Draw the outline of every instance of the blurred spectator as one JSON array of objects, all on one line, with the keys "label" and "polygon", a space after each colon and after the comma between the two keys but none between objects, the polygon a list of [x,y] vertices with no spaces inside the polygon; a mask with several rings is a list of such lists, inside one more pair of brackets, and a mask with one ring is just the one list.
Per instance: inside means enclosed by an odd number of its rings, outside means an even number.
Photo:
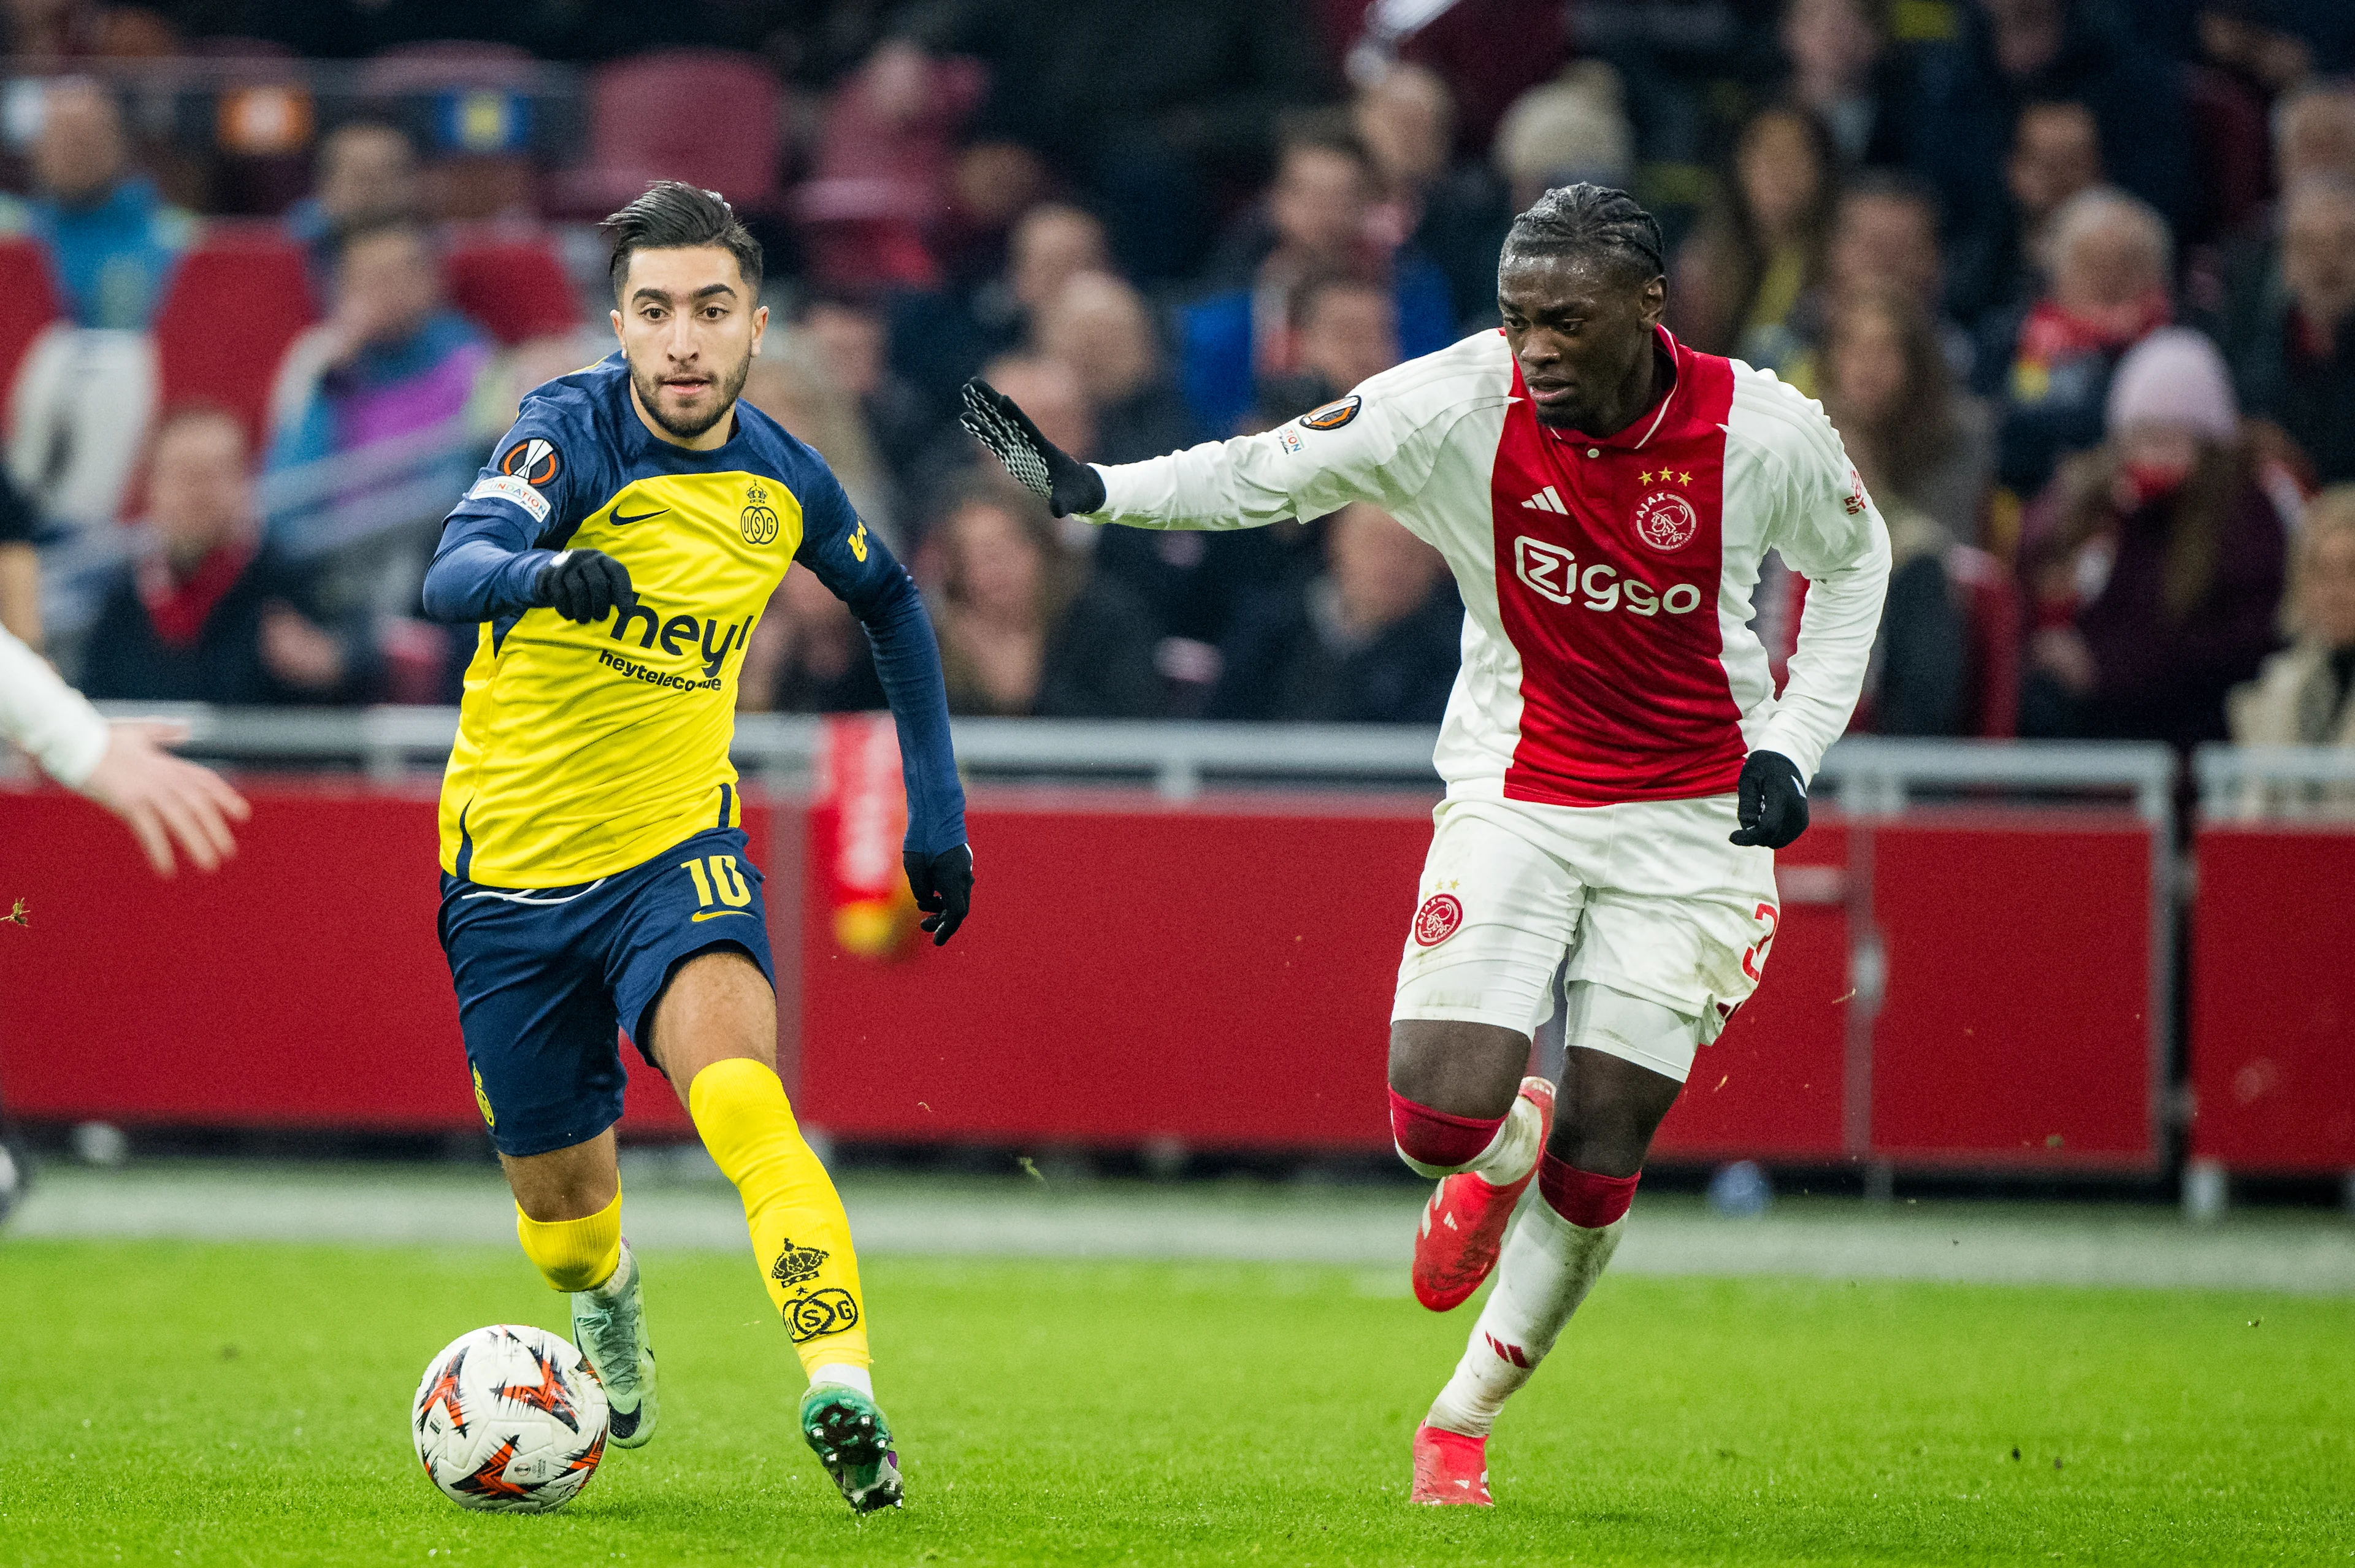
[{"label": "blurred spectator", "polygon": [[811,173],[794,196],[815,281],[829,288],[932,287],[942,272],[930,243],[948,214],[956,133],[975,109],[986,86],[980,63],[970,59],[935,59],[908,38],[885,41],[827,101]]},{"label": "blurred spectator", "polygon": [[[1922,181],[1899,170],[1869,169],[1846,183],[1836,203],[1825,271],[1828,300],[1810,306],[1813,312],[1871,289],[1892,288],[1917,300],[1932,321],[1942,356],[1957,379],[1969,379],[1977,347],[1968,331],[1944,315],[1945,272],[1937,239],[1938,213],[1935,194]],[[1803,391],[1810,389],[1796,375]]]},{"label": "blurred spectator", "polygon": [[917,390],[896,375],[889,359],[889,328],[884,315],[874,307],[837,297],[819,296],[805,306],[794,328],[834,388],[853,400],[887,479],[916,461],[935,432]]},{"label": "blurred spectator", "polygon": [[1433,352],[1453,341],[1455,323],[1445,281],[1432,262],[1407,247],[1385,254],[1370,232],[1371,210],[1378,188],[1376,168],[1362,144],[1345,131],[1310,128],[1295,133],[1284,144],[1277,176],[1264,203],[1230,235],[1212,274],[1229,286],[1180,315],[1181,373],[1186,396],[1200,428],[1215,436],[1228,434],[1252,405],[1260,379],[1291,374],[1300,368],[1296,322],[1289,318],[1293,293],[1307,279],[1330,272],[1385,283],[1394,300],[1401,354],[1408,358]]},{"label": "blurred spectator", "polygon": [[879,711],[888,707],[864,630],[847,607],[808,571],[789,571],[748,644],[739,679],[739,710],[807,713]]},{"label": "blurred spectator", "polygon": [[1083,272],[1071,277],[1037,314],[1035,336],[1039,352],[1070,369],[1089,406],[1097,437],[1092,460],[1112,464],[1135,462],[1192,445],[1197,434],[1184,403],[1165,374],[1160,348],[1143,298],[1127,283],[1104,272]]},{"label": "blurred spectator", "polygon": [[1381,0],[1361,5],[1337,0],[1343,12],[1355,11],[1363,31],[1353,40],[1343,40],[1350,79],[1363,83],[1403,64],[1431,72],[1445,84],[1458,107],[1457,146],[1468,153],[1490,144],[1502,118],[1516,100],[1556,73],[1568,52],[1570,16],[1559,0]]},{"label": "blurred spectator", "polygon": [[2247,412],[2276,422],[2297,444],[2321,482],[2355,481],[2355,183],[2332,175],[2309,175],[2289,189],[2284,197],[2279,257],[2254,330],[2234,356],[2234,380]]},{"label": "blurred spectator", "polygon": [[1354,503],[1327,521],[1325,572],[1292,593],[1269,598],[1240,624],[1231,636],[1209,716],[1223,719],[1434,724],[1443,717],[1458,668],[1463,612],[1441,555],[1385,513],[1366,503]]},{"label": "blurred spectator", "polygon": [[877,458],[857,403],[837,386],[818,357],[816,347],[803,333],[771,333],[748,371],[741,395],[819,453],[840,482],[859,517],[897,549],[901,543],[887,475]]},{"label": "blurred spectator", "polygon": [[1992,463],[1991,425],[1983,405],[1961,393],[1941,352],[1931,320],[1915,293],[1869,283],[1842,296],[1827,333],[1821,365],[1822,399],[1852,462],[1886,517],[1891,539],[1892,568],[1878,645],[1869,671],[1860,725],[1887,735],[1957,735],[1972,732],[1971,644],[1965,587],[1953,580],[1950,563],[1956,545],[1974,541]]},{"label": "blurred spectator", "polygon": [[2091,110],[2080,102],[2054,101],[2026,103],[2017,117],[2004,178],[2010,201],[2008,212],[1957,245],[1958,293],[1988,308],[2024,304],[2045,288],[2054,266],[2051,240],[2055,216],[2073,197],[2103,185],[2104,170],[2098,125]]},{"label": "blurred spectator", "polygon": [[[2004,164],[2023,106],[2035,102],[2077,101],[2092,111],[2108,177],[2174,223],[2189,211],[2193,198],[2191,139],[2179,69],[2137,33],[2130,10],[2094,0],[1977,0],[1959,9],[1963,26],[1955,41],[1924,46],[1910,113],[1924,130],[1916,144],[1916,165],[1940,190],[1958,261],[1995,246],[2007,221]],[[1955,310],[1966,320],[2000,301],[1968,290],[2003,281],[1974,269],[1962,269]]]},{"label": "blurred spectator", "polygon": [[992,66],[993,93],[980,129],[1035,145],[1059,169],[1078,179],[1106,219],[1124,273],[1150,281],[1188,276],[1198,268],[1211,235],[1211,194],[1219,182],[1236,180],[1263,157],[1277,114],[1286,108],[1330,97],[1305,8],[1298,0],[1159,0],[1150,5],[1103,4],[1099,0],[939,0],[912,17],[911,28],[938,48],[983,58]]},{"label": "blurred spectator", "polygon": [[0,34],[7,43],[6,53],[22,61],[51,61],[70,59],[161,59],[186,52],[171,22],[155,9],[133,5],[101,5],[90,0],[10,0],[0,16]]},{"label": "blurred spectator", "polygon": [[1793,325],[1794,314],[1821,272],[1836,189],[1835,153],[1821,122],[1803,108],[1774,107],[1753,115],[1736,138],[1730,173],[1676,261],[1670,311],[1679,335],[1704,351],[1734,355],[1762,368],[1782,368],[1796,358],[1802,348]]},{"label": "blurred spectator", "polygon": [[347,236],[386,224],[417,220],[421,211],[418,154],[406,133],[389,121],[362,119],[346,122],[323,137],[316,155],[314,192],[289,208],[283,220],[290,236],[311,252],[315,283],[325,283],[332,277],[339,248]]},{"label": "blurred spectator", "polygon": [[1924,515],[1955,541],[1975,542],[1993,467],[1993,424],[1986,406],[1959,389],[1941,350],[1934,325],[1916,295],[1884,285],[1866,284],[1843,298],[1828,328],[1820,368],[1822,401],[1869,488],[1886,511],[1895,501]]},{"label": "blurred spectator", "polygon": [[37,653],[44,643],[40,608],[38,556],[32,541],[37,537],[37,518],[6,475],[5,468],[0,468],[0,626]]},{"label": "blurred spectator", "polygon": [[1403,244],[1432,259],[1446,280],[1455,323],[1487,318],[1494,311],[1497,260],[1503,227],[1510,220],[1497,180],[1477,161],[1458,165],[1454,159],[1454,101],[1439,75],[1419,65],[1392,65],[1361,86],[1352,103],[1352,124],[1374,160],[1384,191],[1371,219],[1380,243],[1394,248]]},{"label": "blurred spectator", "polygon": [[1394,303],[1385,289],[1348,276],[1330,276],[1310,280],[1296,292],[1293,313],[1297,327],[1298,363],[1293,374],[1263,379],[1255,423],[1266,428],[1308,411],[1344,395],[1368,379],[1400,362]]},{"label": "blurred spectator", "polygon": [[80,326],[140,330],[149,326],[178,257],[194,242],[197,225],[191,215],[165,204],[152,179],[131,169],[121,110],[111,91],[93,82],[76,80],[51,82],[40,95],[40,128],[33,144],[32,162],[37,193],[28,200],[0,197],[0,233],[29,233],[47,246],[71,319]]},{"label": "blurred spectator", "polygon": [[234,705],[365,701],[376,682],[375,656],[357,629],[331,632],[319,624],[308,581],[262,539],[249,481],[249,454],[243,427],[233,414],[202,406],[182,409],[164,418],[154,438],[148,482],[150,550],[123,570],[108,588],[85,645],[82,688],[93,699],[180,700]]},{"label": "blurred spectator", "polygon": [[943,413],[955,409],[958,389],[985,361],[1019,347],[1031,336],[1034,317],[1073,275],[1110,269],[1110,257],[1103,224],[1092,214],[1064,203],[1033,205],[1011,228],[1005,269],[964,295],[943,291],[899,293],[890,302],[890,363],[933,410]]},{"label": "blurred spectator", "polygon": [[289,351],[272,394],[272,438],[268,465],[274,470],[337,454],[445,423],[464,414],[491,363],[491,346],[473,323],[443,304],[440,269],[421,228],[397,220],[346,236],[339,252],[333,315],[300,337]]},{"label": "blurred spectator", "polygon": [[2162,740],[2182,748],[2225,737],[2225,694],[2252,677],[2278,640],[2275,626],[2284,575],[2285,529],[2258,477],[2256,457],[2239,428],[2226,368],[2210,340],[2186,328],[2155,331],[2122,359],[2108,395],[2106,443],[2067,463],[2030,521],[2023,550],[2037,620],[2020,714],[2022,734]]},{"label": "blurred spectator", "polygon": [[2267,660],[2256,681],[2233,691],[2230,703],[2232,740],[2240,744],[2323,744],[2355,747],[2355,485],[2339,485],[2324,492],[2309,507],[2294,549],[2281,624],[2293,645]]},{"label": "blurred spectator", "polygon": [[1889,165],[1906,161],[1905,84],[1894,68],[1881,8],[1864,0],[1786,0],[1778,36],[1790,69],[1785,96],[1813,112],[1828,132],[1842,163],[1850,167]]},{"label": "blurred spectator", "polygon": [[[1606,63],[1583,59],[1569,66],[1558,79],[1529,90],[1514,101],[1500,125],[1493,149],[1494,161],[1508,184],[1508,202],[1515,214],[1534,204],[1546,189],[1585,182],[1625,189],[1635,184],[1635,136],[1625,112],[1620,78]],[[1501,229],[1490,253],[1487,307],[1493,307],[1495,253],[1501,246]]]},{"label": "blurred spectator", "polygon": [[1162,707],[1147,616],[1126,591],[1110,581],[1088,578],[1083,562],[1063,548],[1051,519],[1028,493],[979,485],[965,491],[938,527],[943,582],[935,613],[951,710],[954,713],[1071,718],[1143,718],[1156,715]]},{"label": "blurred spectator", "polygon": [[1977,376],[1981,391],[2003,397],[1997,473],[2002,484],[2022,497],[2041,491],[2062,455],[2100,443],[2110,374],[2123,353],[2173,317],[2168,284],[2172,247],[2165,222],[2147,203],[2107,187],[2080,193],[2056,213],[2052,228],[2053,276],[2047,293],[2027,310],[1994,315],[1980,343]]}]

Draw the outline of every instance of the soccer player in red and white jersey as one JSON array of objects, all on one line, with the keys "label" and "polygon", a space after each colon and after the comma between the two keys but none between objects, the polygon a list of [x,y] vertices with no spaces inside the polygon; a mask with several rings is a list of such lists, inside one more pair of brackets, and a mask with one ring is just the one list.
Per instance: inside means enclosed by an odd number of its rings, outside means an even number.
[{"label": "soccer player in red and white jersey", "polygon": [[[978,381],[967,387],[964,423],[1057,512],[1138,528],[1222,529],[1324,515],[1357,500],[1384,507],[1447,558],[1466,604],[1462,664],[1434,759],[1446,785],[1399,974],[1388,1063],[1392,1128],[1402,1158],[1441,1183],[1424,1214],[1413,1269],[1423,1304],[1449,1310],[1502,1266],[1460,1362],[1414,1436],[1414,1500],[1487,1505],[1485,1443],[1500,1407],[1542,1360],[1615,1250],[1649,1143],[1694,1062],[1758,983],[1778,922],[1773,857],[1806,826],[1806,782],[1849,718],[1877,629],[1891,560],[1885,528],[1820,408],[1765,371],[1689,349],[1660,325],[1667,297],[1658,227],[1625,193],[1581,184],[1550,191],[1512,224],[1499,263],[1501,326],[1369,379],[1348,396],[1278,429],[1133,464],[1094,468],[1055,450],[1014,404]],[[1804,619],[1781,695],[1751,624],[1761,560],[1772,549],[1809,581]],[[1524,1075],[1533,1029],[1564,1008],[1566,1062],[1560,1087]]]}]

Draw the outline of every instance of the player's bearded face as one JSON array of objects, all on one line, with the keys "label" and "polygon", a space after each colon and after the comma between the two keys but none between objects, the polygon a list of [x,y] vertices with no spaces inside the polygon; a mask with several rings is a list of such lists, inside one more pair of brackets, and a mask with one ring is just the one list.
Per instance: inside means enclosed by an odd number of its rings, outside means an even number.
[{"label": "player's bearded face", "polygon": [[638,405],[650,421],[677,442],[695,443],[730,415],[745,382],[765,325],[766,310],[753,307],[732,256],[719,248],[643,251],[633,257],[615,320]]},{"label": "player's bearded face", "polygon": [[1508,256],[1499,268],[1498,299],[1505,332],[1540,423],[1603,437],[1614,433],[1647,407],[1652,383],[1646,374],[1666,296],[1659,279],[1639,282],[1625,267],[1577,255]]}]

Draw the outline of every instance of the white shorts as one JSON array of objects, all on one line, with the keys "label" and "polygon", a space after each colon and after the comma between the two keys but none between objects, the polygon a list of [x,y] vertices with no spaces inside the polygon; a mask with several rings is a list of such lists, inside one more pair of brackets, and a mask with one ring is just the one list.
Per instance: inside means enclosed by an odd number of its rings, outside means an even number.
[{"label": "white shorts", "polygon": [[1392,1019],[1478,1021],[1528,1034],[1552,1014],[1556,972],[1570,985],[1588,981],[1696,1019],[1698,1042],[1710,1042],[1757,985],[1779,915],[1771,850],[1726,842],[1738,825],[1734,796],[1573,808],[1492,798],[1452,798],[1441,803],[1401,963]]}]

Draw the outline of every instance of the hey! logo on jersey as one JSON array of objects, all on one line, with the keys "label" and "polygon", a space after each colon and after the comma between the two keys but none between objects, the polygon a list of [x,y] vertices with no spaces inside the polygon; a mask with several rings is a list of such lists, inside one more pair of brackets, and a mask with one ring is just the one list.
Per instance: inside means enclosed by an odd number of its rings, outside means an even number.
[{"label": "hey! logo on jersey", "polygon": [[505,453],[499,464],[500,474],[520,479],[536,487],[544,487],[552,482],[560,471],[561,462],[556,448],[547,439],[535,437],[517,443]]}]

